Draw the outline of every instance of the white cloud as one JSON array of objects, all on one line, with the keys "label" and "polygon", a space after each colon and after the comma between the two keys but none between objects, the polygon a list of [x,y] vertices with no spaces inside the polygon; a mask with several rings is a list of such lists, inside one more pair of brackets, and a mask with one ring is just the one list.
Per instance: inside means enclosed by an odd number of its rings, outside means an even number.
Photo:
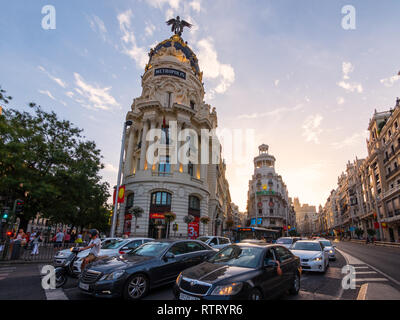
[{"label": "white cloud", "polygon": [[132,29],[131,28],[131,19],[133,15],[131,10],[128,10],[118,15],[118,19],[121,31],[123,35],[121,39],[124,43],[123,48],[123,53],[127,55],[133,59],[138,67],[143,69],[148,61],[148,57],[147,50],[143,47],[139,47],[136,42],[136,38]]},{"label": "white cloud", "polygon": [[91,28],[94,32],[98,32],[103,40],[104,41],[108,40],[107,39],[107,28],[106,28],[104,23],[98,16],[94,15],[91,16],[93,17],[87,17],[88,20]]},{"label": "white cloud", "polygon": [[380,80],[380,82],[386,86],[387,87],[392,87],[394,84],[395,83],[399,80],[400,80],[400,75],[394,75],[396,76],[392,76],[392,77]]},{"label": "white cloud", "polygon": [[361,84],[359,83],[351,83],[343,81],[337,83],[338,86],[344,89],[348,92],[356,92],[361,93],[363,92],[363,88]]},{"label": "white cloud", "polygon": [[50,79],[54,81],[60,86],[64,88],[66,88],[66,83],[62,80],[61,79],[51,75],[44,67],[40,66],[38,66],[38,69],[45,73]]},{"label": "white cloud", "polygon": [[104,165],[104,169],[102,170],[113,173],[118,173],[118,168],[114,166],[110,163],[105,163]]},{"label": "white cloud", "polygon": [[343,62],[342,65],[343,80],[337,83],[338,86],[344,89],[348,92],[356,92],[361,93],[363,92],[363,88],[361,84],[356,82],[349,83],[351,82],[345,81],[350,79],[349,74],[353,72],[355,68],[354,67],[350,62]]},{"label": "white cloud", "polygon": [[200,12],[201,10],[201,2],[198,0],[193,0],[193,1],[189,3],[191,4],[189,4],[192,9],[197,12]]},{"label": "white cloud", "polygon": [[313,142],[317,144],[319,144],[319,136],[323,131],[321,127],[321,123],[323,119],[322,115],[316,114],[308,117],[304,122],[302,127],[303,129],[303,135],[306,139],[306,142]]},{"label": "white cloud", "polygon": [[81,75],[74,72],[75,82],[78,87],[74,90],[84,98],[88,100],[86,101],[80,99],[76,99],[77,102],[83,104],[83,106],[92,109],[110,110],[113,107],[118,107],[119,105],[113,96],[111,96],[109,92],[111,87],[102,88],[93,86],[85,82]]},{"label": "white cloud", "polygon": [[337,97],[336,101],[337,99],[337,104],[340,105],[344,104],[345,103],[345,99],[342,97]]},{"label": "white cloud", "polygon": [[155,25],[150,22],[146,22],[145,32],[146,36],[152,36],[156,28]]},{"label": "white cloud", "polygon": [[335,142],[331,144],[335,149],[342,149],[348,147],[353,147],[362,144],[368,136],[368,131],[364,131],[360,133],[355,133],[349,137],[345,138],[344,140],[339,142]]},{"label": "white cloud", "polygon": [[299,110],[303,108],[303,104],[300,104],[292,108],[289,108],[285,107],[274,109],[274,110],[262,113],[243,114],[237,117],[239,119],[254,119],[268,117],[274,117],[279,118],[283,114],[285,113]]},{"label": "white cloud", "polygon": [[274,85],[277,87],[279,85],[280,81],[280,79],[279,81],[278,79],[274,81]]},{"label": "white cloud", "polygon": [[197,55],[204,74],[204,79],[212,79],[218,81],[218,83],[215,88],[211,89],[208,94],[208,98],[212,99],[216,92],[220,94],[226,92],[228,88],[232,85],[235,80],[235,74],[234,70],[232,66],[228,64],[223,64],[218,60],[218,56],[214,46],[212,38],[201,39],[197,44],[199,49]]},{"label": "white cloud", "polygon": [[55,101],[57,101],[51,93],[50,91],[46,90],[39,90],[39,94],[40,93],[44,95],[46,95],[50,98]]}]

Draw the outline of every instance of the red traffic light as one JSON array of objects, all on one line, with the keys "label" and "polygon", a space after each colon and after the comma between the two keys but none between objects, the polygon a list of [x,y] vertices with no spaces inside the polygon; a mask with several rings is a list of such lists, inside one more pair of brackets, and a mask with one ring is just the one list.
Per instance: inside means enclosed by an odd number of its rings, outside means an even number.
[{"label": "red traffic light", "polygon": [[11,237],[13,234],[13,232],[9,231],[5,234],[7,234],[7,236]]}]

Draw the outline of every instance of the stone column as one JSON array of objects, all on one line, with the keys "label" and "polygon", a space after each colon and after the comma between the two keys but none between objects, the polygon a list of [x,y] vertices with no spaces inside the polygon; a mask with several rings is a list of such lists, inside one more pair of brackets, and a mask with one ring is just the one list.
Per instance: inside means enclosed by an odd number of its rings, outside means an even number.
[{"label": "stone column", "polygon": [[140,162],[140,170],[142,171],[144,170],[147,147],[147,144],[146,137],[148,129],[148,123],[145,119],[143,126],[143,132],[141,141],[141,145]]},{"label": "stone column", "polygon": [[125,160],[124,173],[124,178],[132,174],[132,166],[133,158],[134,144],[135,132],[134,128],[131,127],[130,133],[129,135],[127,152]]},{"label": "stone column", "polygon": [[174,166],[174,172],[179,172],[180,167],[179,150],[182,144],[183,143],[179,141],[179,136],[182,129],[183,123],[181,122],[177,122],[177,137],[176,146],[177,162]]}]

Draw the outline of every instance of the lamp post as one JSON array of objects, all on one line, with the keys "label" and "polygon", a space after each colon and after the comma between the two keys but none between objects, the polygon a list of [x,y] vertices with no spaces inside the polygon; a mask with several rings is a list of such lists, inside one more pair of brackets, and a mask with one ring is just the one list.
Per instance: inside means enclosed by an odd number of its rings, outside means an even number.
[{"label": "lamp post", "polygon": [[125,143],[126,133],[127,127],[131,126],[134,123],[130,120],[129,120],[124,123],[123,130],[121,146],[120,160],[118,173],[117,184],[117,188],[115,193],[113,218],[112,219],[112,225],[110,235],[110,237],[114,237],[115,235],[116,221],[118,202],[118,197],[120,185],[121,176],[123,159],[125,147]]}]

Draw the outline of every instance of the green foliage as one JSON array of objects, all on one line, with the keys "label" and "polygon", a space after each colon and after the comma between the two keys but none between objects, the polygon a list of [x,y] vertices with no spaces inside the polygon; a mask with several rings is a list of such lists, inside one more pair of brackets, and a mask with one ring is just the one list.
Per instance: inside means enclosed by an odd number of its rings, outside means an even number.
[{"label": "green foliage", "polygon": [[210,218],[207,216],[203,216],[200,218],[200,222],[205,225],[209,223],[210,222]]},{"label": "green foliage", "polygon": [[183,220],[184,220],[184,223],[189,224],[193,222],[195,218],[191,215],[186,215],[188,216],[185,216]]},{"label": "green foliage", "polygon": [[54,223],[62,223],[80,226],[95,227],[102,231],[107,227],[109,216],[106,202],[109,196],[107,183],[102,182],[98,172],[103,168],[100,152],[93,141],[85,141],[81,129],[75,127],[69,121],[59,120],[54,112],[45,112],[37,105],[30,103],[31,112],[23,112],[13,109],[5,110],[0,118],[0,194],[6,196],[10,199],[20,199],[24,201],[24,212],[18,215],[23,226],[39,213],[45,218],[49,219]]},{"label": "green foliage", "polygon": [[367,234],[372,237],[375,236],[376,232],[374,229],[367,229]]},{"label": "green foliage", "polygon": [[131,207],[128,211],[129,215],[130,214],[137,219],[138,218],[142,217],[142,216],[144,212],[144,211],[141,207],[135,206],[133,207]]},{"label": "green foliage", "polygon": [[364,233],[364,230],[360,228],[356,228],[355,230],[355,234],[356,234],[358,238],[362,237]]},{"label": "green foliage", "polygon": [[228,220],[227,220],[225,224],[226,224],[227,229],[230,230],[234,225],[234,221],[230,219]]},{"label": "green foliage", "polygon": [[1,90],[1,85],[0,88],[0,102],[2,101],[7,104],[10,102],[8,101],[13,99],[12,98],[11,96],[7,96],[5,95],[6,91],[2,89]]}]

